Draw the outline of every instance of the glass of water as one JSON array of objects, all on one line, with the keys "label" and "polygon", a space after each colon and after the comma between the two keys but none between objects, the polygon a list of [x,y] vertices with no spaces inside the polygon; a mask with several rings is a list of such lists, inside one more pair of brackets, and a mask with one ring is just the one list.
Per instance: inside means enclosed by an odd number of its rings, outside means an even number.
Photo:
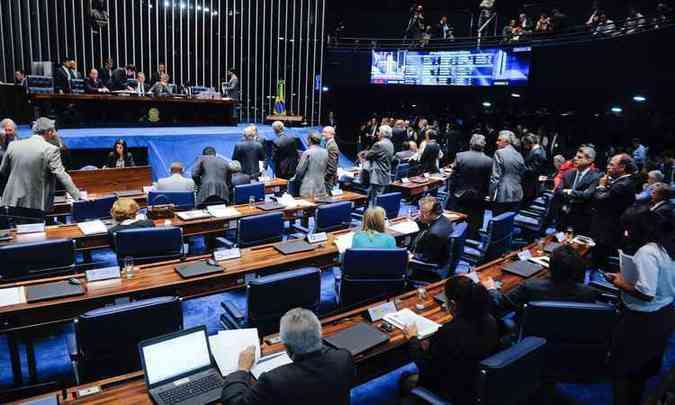
[{"label": "glass of water", "polygon": [[256,203],[255,196],[251,195],[250,197],[249,195],[249,207],[253,208],[254,206],[255,208],[255,201]]},{"label": "glass of water", "polygon": [[133,278],[134,274],[134,261],[133,257],[128,256],[123,258],[123,270],[125,275],[127,279],[129,279]]}]

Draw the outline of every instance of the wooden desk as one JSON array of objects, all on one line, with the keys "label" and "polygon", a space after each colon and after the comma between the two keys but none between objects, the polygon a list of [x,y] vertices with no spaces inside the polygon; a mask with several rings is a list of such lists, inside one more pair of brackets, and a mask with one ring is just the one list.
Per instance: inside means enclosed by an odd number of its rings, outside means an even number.
[{"label": "wooden desk", "polygon": [[400,181],[396,181],[391,183],[390,187],[392,190],[401,192],[404,198],[409,198],[417,196],[439,188],[445,184],[445,178],[431,177],[425,179],[419,176],[414,179],[425,180],[424,182],[414,182],[411,177],[408,182],[404,183]]},{"label": "wooden desk", "polygon": [[169,96],[163,97],[105,94],[30,94],[30,101],[34,106],[34,118],[54,113],[58,114],[75,109],[78,113],[79,122],[63,121],[72,127],[89,126],[95,127],[127,125],[131,126],[194,125],[198,126],[211,125],[235,125],[233,111],[236,101],[229,98],[213,99],[188,98],[181,96]]},{"label": "wooden desk", "polygon": [[82,170],[68,171],[75,185],[80,189],[92,194],[110,194],[123,191],[142,191],[144,186],[150,186],[153,184],[152,175],[152,170],[150,166],[136,166],[138,167],[101,169],[93,170]]},{"label": "wooden desk", "polygon": [[[69,389],[65,400],[60,397],[62,403],[75,404],[85,403],[90,404],[108,404],[120,401],[137,404],[152,404],[145,388],[142,372],[132,373]],[[395,369],[411,361],[407,352],[407,341],[400,330],[396,329],[390,333],[389,341],[353,358],[357,369],[357,377],[354,384],[358,385]],[[503,264],[517,256],[517,251],[476,268],[482,283],[491,278],[502,282],[502,292],[507,293],[525,280],[517,275],[506,274],[501,271]],[[365,315],[366,310],[382,301],[322,319],[323,336],[329,336],[360,322],[368,322]],[[444,309],[433,299],[434,295],[443,291],[445,281],[439,281],[426,287],[427,292],[426,307],[420,314],[439,323],[446,323],[452,319],[452,315]],[[399,308],[407,308],[414,309],[417,302],[416,291],[411,291],[395,298]],[[76,400],[73,394],[79,389],[93,386],[101,387],[102,393]],[[270,354],[283,350],[283,344],[270,345],[263,343],[261,348],[264,355]],[[539,278],[549,277],[548,271],[544,271],[535,276]],[[577,247],[582,254],[586,254],[589,248]],[[534,253],[534,244],[527,246]],[[383,321],[377,321],[374,325],[379,326]]]}]

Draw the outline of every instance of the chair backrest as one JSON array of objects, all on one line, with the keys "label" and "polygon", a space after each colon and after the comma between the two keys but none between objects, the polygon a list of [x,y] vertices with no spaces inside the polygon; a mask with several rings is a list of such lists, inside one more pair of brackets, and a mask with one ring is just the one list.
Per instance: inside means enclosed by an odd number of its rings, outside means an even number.
[{"label": "chair backrest", "polygon": [[139,341],[182,330],[183,322],[181,299],[174,297],[157,297],[123,304],[104,307],[87,312],[76,319],[75,330],[78,353],[81,360],[78,370],[82,383],[139,370],[141,366],[137,349]]},{"label": "chair backrest", "polygon": [[7,220],[9,226],[14,227],[19,224],[45,223],[46,219],[46,213],[42,210],[30,208],[5,206],[7,207],[2,207],[2,214]]},{"label": "chair backrest", "polygon": [[249,202],[250,196],[254,197],[256,201],[263,201],[265,197],[265,187],[263,183],[254,183],[248,184],[238,185],[234,187],[234,204],[245,204]]},{"label": "chair backrest", "polygon": [[351,222],[352,202],[344,202],[338,202],[319,206],[316,211],[314,232],[329,232],[347,228]]},{"label": "chair backrest", "polygon": [[282,212],[273,212],[267,214],[257,215],[241,218],[239,222],[237,242],[240,247],[247,247],[259,244],[275,242],[281,240],[283,236],[284,224]]},{"label": "chair backrest", "polygon": [[168,191],[150,191],[148,194],[148,205],[169,204],[174,204],[177,210],[192,210],[195,206],[195,194],[191,191],[184,192]]},{"label": "chair backrest", "polygon": [[71,79],[71,90],[73,94],[83,94],[85,91],[85,83],[84,79]]},{"label": "chair backrest", "polygon": [[511,248],[513,236],[515,212],[506,212],[490,219],[487,231],[487,238],[484,245],[485,253],[484,261],[487,261],[497,257],[509,251]]},{"label": "chair backrest", "polygon": [[54,239],[43,241],[0,245],[0,281],[34,278],[68,272],[75,268],[75,242],[69,239]]},{"label": "chair backrest", "polygon": [[574,302],[552,301],[534,301],[525,305],[521,324],[520,337],[537,336],[547,339],[546,356],[546,375],[572,381],[582,380],[587,377],[591,378],[606,375],[606,364],[612,333],[618,318],[618,310],[612,305]]},{"label": "chair backrest", "polygon": [[395,178],[395,180],[399,180],[405,177],[408,177],[410,172],[410,163],[400,163],[397,168]]},{"label": "chair backrest", "polygon": [[111,217],[111,210],[114,203],[117,199],[116,195],[93,200],[82,200],[73,202],[72,211],[72,218],[74,222],[80,222],[84,221]]},{"label": "chair backrest", "polygon": [[480,405],[505,405],[521,403],[527,399],[540,387],[545,358],[544,353],[546,340],[539,337],[528,337],[513,346],[480,362],[477,389]]},{"label": "chair backrest", "polygon": [[457,224],[453,227],[453,231],[449,238],[449,245],[450,257],[448,261],[448,269],[453,273],[459,262],[464,251],[465,242],[467,237],[468,231],[468,225],[465,221]]},{"label": "chair backrest", "polygon": [[382,207],[385,211],[387,219],[393,219],[399,216],[402,193],[398,192],[394,192],[390,193],[382,194],[376,197],[375,205]]},{"label": "chair backrest", "polygon": [[408,253],[406,249],[396,248],[398,249],[347,249],[343,257],[342,272],[342,277],[339,290],[341,306],[350,306],[364,301],[371,300],[399,293],[406,287],[406,271],[408,259]]},{"label": "chair backrest", "polygon": [[258,278],[250,282],[247,287],[247,309],[249,326],[258,328],[259,335],[264,336],[278,331],[280,318],[290,309],[298,307],[306,308],[317,313],[319,308],[321,292],[321,280],[320,269],[311,267],[284,272]]},{"label": "chair backrest", "polygon": [[30,75],[26,77],[26,84],[28,93],[39,94],[43,94],[54,93],[54,82],[52,77],[45,76]]},{"label": "chair backrest", "polygon": [[158,227],[154,228],[142,228],[121,230],[114,233],[113,238],[113,245],[116,252],[119,263],[122,263],[125,257],[132,257],[135,263],[146,263],[155,261],[175,259],[183,256],[183,236],[181,227]]}]

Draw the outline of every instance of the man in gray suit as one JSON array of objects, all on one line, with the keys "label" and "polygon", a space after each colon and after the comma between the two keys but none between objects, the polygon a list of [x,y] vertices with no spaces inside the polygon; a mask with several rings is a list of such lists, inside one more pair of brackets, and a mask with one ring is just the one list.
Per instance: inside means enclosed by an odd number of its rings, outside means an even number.
[{"label": "man in gray suit", "polygon": [[301,184],[299,192],[301,197],[314,197],[326,194],[325,181],[326,172],[329,158],[326,150],[320,147],[321,139],[319,133],[311,132],[308,139],[310,147],[304,151],[300,159],[296,172],[296,178],[301,179]]},{"label": "man in gray suit", "polygon": [[340,154],[339,148],[334,138],[335,136],[335,128],[328,126],[323,128],[322,134],[326,142],[325,146],[329,156],[325,179],[327,192],[330,193],[337,183],[338,178],[337,174],[339,154]]},{"label": "man in gray suit", "polygon": [[523,157],[512,145],[517,141],[513,132],[504,130],[500,132],[497,141],[497,150],[494,155],[492,173],[490,180],[490,195],[493,203],[492,207],[493,217],[508,211],[517,211],[523,198],[522,178],[525,172],[526,168]]},{"label": "man in gray suit", "polygon": [[180,162],[173,162],[170,167],[171,176],[160,179],[154,184],[154,189],[158,191],[190,192],[194,190],[195,185],[194,180],[183,176],[183,164]]},{"label": "man in gray suit", "polygon": [[216,155],[216,151],[213,147],[207,146],[203,151],[201,156],[192,171],[192,177],[198,188],[196,199],[196,205],[199,206],[206,203],[226,203],[229,199],[229,190],[227,182],[229,175],[229,167],[226,161]]},{"label": "man in gray suit", "polygon": [[6,186],[2,198],[2,205],[36,209],[47,212],[51,211],[54,201],[55,182],[56,178],[63,184],[67,192],[76,200],[80,199],[80,192],[63,166],[61,159],[60,149],[48,142],[56,138],[55,121],[43,117],[38,119],[33,126],[33,136],[27,139],[10,143],[0,166],[0,176],[6,179]]},{"label": "man in gray suit", "polygon": [[394,147],[391,141],[392,133],[392,128],[387,125],[381,125],[378,131],[378,141],[366,152],[363,155],[364,164],[370,172],[369,205],[374,207],[377,196],[383,193],[386,188],[391,182],[391,165],[394,154]]}]

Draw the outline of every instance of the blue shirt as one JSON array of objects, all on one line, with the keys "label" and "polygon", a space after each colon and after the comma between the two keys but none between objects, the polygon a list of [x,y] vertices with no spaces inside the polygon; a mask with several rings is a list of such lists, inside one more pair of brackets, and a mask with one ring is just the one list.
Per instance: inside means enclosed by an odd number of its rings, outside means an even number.
[{"label": "blue shirt", "polygon": [[352,248],[363,248],[386,249],[392,249],[396,248],[396,242],[393,236],[386,233],[358,231],[353,235]]},{"label": "blue shirt", "polygon": [[650,243],[641,247],[633,257],[638,273],[638,278],[635,284],[636,290],[645,295],[654,298],[650,301],[644,301],[626,294],[622,294],[623,300],[626,306],[631,310],[645,312],[654,312],[672,303],[675,296],[675,262],[668,254],[665,250],[653,243]]}]

